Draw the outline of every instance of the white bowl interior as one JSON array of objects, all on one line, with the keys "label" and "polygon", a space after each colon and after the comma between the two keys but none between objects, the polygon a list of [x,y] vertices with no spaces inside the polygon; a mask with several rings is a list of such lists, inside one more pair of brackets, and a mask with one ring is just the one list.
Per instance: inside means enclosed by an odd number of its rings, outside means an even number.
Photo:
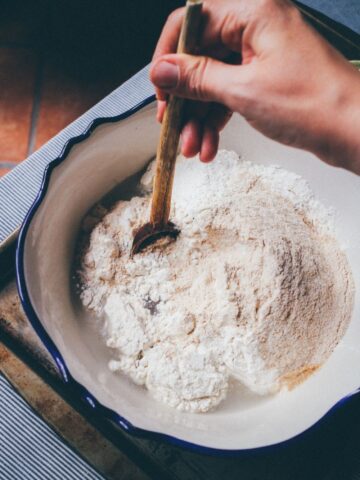
[{"label": "white bowl interior", "polygon": [[126,377],[109,372],[107,365],[110,355],[92,325],[81,315],[71,289],[70,275],[75,241],[82,218],[89,208],[119,183],[142,168],[155,153],[159,129],[155,119],[155,108],[153,104],[124,120],[99,126],[89,138],[73,147],[66,160],[53,171],[47,193],[32,221],[26,237],[24,257],[25,279],[32,304],[44,327],[59,349],[73,377],[84,386],[104,405],[112,409],[138,427],[167,434],[199,445],[223,449],[247,449],[273,444],[287,439],[301,432],[316,422],[339,400],[360,386],[360,369],[355,366],[360,364],[360,325],[359,318],[360,298],[360,217],[358,213],[360,202],[360,179],[351,173],[330,167],[317,160],[310,154],[280,145],[267,139],[253,129],[239,116],[234,116],[222,135],[221,147],[235,150],[249,160],[264,164],[278,164],[305,177],[323,204],[336,207],[338,238],[346,250],[354,275],[357,289],[354,314],[347,333],[327,363],[307,381],[292,391],[269,397],[257,397],[240,386],[233,389],[226,400],[217,410],[204,414],[191,414],[175,411],[153,400],[144,389],[133,384]]}]

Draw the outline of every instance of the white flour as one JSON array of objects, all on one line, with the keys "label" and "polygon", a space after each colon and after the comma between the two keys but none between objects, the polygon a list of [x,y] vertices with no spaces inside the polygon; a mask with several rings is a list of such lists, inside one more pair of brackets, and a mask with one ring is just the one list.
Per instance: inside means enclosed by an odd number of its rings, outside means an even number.
[{"label": "white flour", "polygon": [[[81,298],[84,305],[97,313],[104,321],[102,333],[113,357],[109,364],[110,370],[124,372],[137,383],[146,387],[156,399],[181,410],[203,413],[220,403],[226,397],[230,378],[236,379],[258,394],[274,393],[284,386],[291,387],[302,381],[325,361],[343,335],[349,321],[353,305],[354,287],[348,263],[334,236],[331,224],[331,214],[315,200],[306,182],[298,176],[275,166],[266,167],[242,161],[234,152],[221,151],[212,164],[203,164],[196,160],[177,159],[171,219],[182,231],[176,242],[129,257],[134,230],[148,219],[149,196],[119,202],[109,213],[99,212],[102,219],[91,232],[89,244],[82,257],[80,273],[82,287]],[[142,180],[144,190],[149,190],[153,174],[150,169]],[[99,214],[98,210],[86,221],[90,225]]]}]

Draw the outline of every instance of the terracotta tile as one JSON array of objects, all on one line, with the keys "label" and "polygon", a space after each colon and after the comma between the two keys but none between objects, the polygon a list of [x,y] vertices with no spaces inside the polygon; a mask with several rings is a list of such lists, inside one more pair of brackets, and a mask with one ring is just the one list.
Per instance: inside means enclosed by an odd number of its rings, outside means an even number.
[{"label": "terracotta tile", "polygon": [[121,75],[113,72],[109,69],[104,75],[100,75],[93,71],[94,66],[86,64],[81,65],[81,59],[67,59],[63,61],[55,59],[46,65],[43,78],[43,82],[36,136],[35,149],[39,148],[48,140],[109,93],[137,70],[128,71],[125,66]]},{"label": "terracotta tile", "polygon": [[0,166],[0,178],[8,173],[11,169],[5,168],[1,168]]},{"label": "terracotta tile", "polygon": [[22,48],[16,49],[10,48],[0,48],[0,158],[4,158],[9,161],[21,161],[27,156],[27,152],[33,102],[33,97],[36,63],[36,56],[32,50]]}]

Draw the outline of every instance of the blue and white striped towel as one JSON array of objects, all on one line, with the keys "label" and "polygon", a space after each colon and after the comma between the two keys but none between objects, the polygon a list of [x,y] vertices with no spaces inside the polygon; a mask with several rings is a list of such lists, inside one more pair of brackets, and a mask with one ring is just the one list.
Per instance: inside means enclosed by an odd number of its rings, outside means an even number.
[{"label": "blue and white striped towel", "polygon": [[15,390],[4,376],[0,374],[0,480],[104,480],[103,476],[98,473],[80,457],[38,416]]}]

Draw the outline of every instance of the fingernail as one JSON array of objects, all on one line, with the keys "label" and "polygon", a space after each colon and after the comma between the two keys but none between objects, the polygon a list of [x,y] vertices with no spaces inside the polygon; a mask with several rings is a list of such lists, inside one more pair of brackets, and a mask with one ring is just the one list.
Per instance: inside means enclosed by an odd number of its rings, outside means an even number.
[{"label": "fingernail", "polygon": [[155,85],[160,88],[165,89],[171,89],[176,87],[178,83],[179,77],[179,68],[176,64],[170,63],[166,61],[160,61],[154,68],[152,74],[152,79]]}]

